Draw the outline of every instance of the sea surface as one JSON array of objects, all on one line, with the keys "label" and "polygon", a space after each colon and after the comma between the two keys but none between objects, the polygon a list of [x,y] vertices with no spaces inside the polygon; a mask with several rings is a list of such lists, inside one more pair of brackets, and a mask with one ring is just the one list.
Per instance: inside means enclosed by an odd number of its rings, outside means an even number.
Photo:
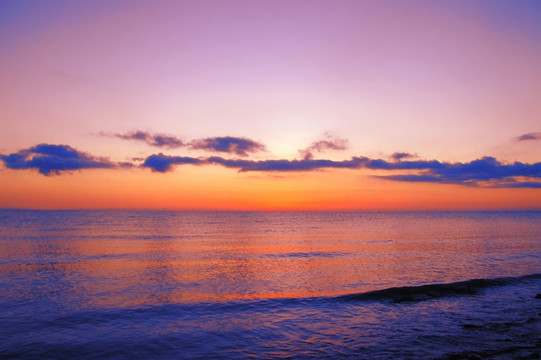
[{"label": "sea surface", "polygon": [[304,358],[393,359],[532,358],[541,348],[541,252],[541,212],[179,212],[157,211],[58,211],[0,210],[0,359],[185,359]]}]

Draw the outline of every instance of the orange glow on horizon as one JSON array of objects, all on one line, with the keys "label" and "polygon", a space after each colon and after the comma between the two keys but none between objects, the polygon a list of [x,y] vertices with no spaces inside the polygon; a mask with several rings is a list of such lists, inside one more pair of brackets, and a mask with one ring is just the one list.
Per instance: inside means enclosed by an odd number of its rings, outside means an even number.
[{"label": "orange glow on horizon", "polygon": [[43,176],[31,171],[20,171],[4,170],[0,182],[4,195],[0,201],[0,208],[71,209],[158,209],[181,210],[453,210],[518,209],[538,209],[541,202],[541,192],[535,189],[478,188],[455,185],[395,182],[371,177],[369,171],[335,170],[326,170],[314,172],[276,173],[239,173],[233,170],[216,167],[204,167],[184,166],[165,174],[152,173],[148,170],[90,170],[61,175]]}]

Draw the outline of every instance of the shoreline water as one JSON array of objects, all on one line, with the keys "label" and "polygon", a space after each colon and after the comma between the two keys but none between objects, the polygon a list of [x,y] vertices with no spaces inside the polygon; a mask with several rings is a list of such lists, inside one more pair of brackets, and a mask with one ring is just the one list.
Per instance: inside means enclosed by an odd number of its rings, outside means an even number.
[{"label": "shoreline water", "polygon": [[541,291],[541,213],[370,213],[222,213],[98,211],[56,212],[4,211],[0,223],[0,273],[0,353],[3,358],[195,358],[347,358],[370,359],[498,359],[536,356],[541,330],[541,300],[536,297]]}]

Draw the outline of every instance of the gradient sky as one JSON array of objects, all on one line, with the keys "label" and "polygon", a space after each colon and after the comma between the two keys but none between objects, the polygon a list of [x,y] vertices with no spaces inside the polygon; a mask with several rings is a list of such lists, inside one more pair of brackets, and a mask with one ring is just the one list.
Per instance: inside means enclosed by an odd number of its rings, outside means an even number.
[{"label": "gradient sky", "polygon": [[0,207],[51,208],[266,209],[541,209],[541,1],[166,1],[46,1],[4,0],[0,2]]}]

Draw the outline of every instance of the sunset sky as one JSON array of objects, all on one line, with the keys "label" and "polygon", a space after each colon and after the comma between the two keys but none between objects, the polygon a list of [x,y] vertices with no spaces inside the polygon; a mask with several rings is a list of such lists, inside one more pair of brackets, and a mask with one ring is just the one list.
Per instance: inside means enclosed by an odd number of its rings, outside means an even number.
[{"label": "sunset sky", "polygon": [[534,1],[194,1],[5,1],[0,1],[0,208],[68,209],[73,208],[214,209],[403,210],[416,209],[541,209],[541,1]]}]

